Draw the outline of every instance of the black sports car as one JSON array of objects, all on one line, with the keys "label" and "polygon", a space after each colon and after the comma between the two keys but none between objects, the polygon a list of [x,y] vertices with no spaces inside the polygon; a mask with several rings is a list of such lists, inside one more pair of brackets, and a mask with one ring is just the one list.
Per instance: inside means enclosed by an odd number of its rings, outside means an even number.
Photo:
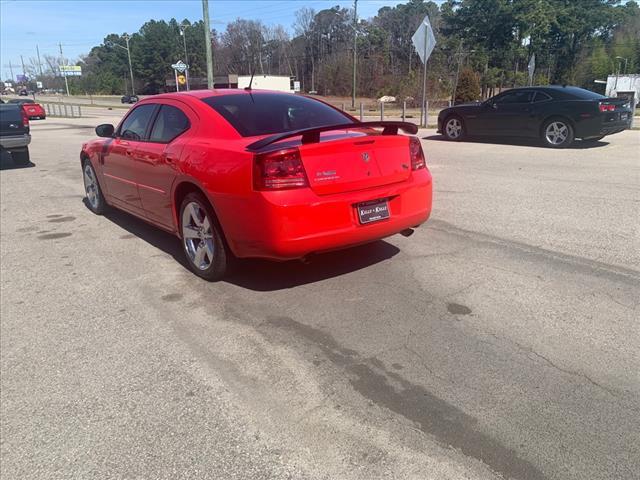
[{"label": "black sports car", "polygon": [[438,132],[443,134],[448,140],[459,141],[468,136],[503,136],[540,138],[545,145],[556,148],[568,147],[577,138],[587,141],[597,141],[607,135],[614,134],[629,128],[633,114],[627,99],[606,97],[582,88],[566,86],[545,86],[517,88],[506,91],[481,103],[461,104],[442,110],[438,117]]}]

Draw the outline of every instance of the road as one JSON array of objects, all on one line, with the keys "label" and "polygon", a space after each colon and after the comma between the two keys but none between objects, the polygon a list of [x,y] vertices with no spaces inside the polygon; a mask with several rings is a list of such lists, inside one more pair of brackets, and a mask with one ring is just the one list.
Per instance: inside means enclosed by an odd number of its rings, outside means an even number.
[{"label": "road", "polygon": [[640,333],[637,320],[640,297],[640,131],[623,132],[593,146],[554,151],[523,142],[446,143],[430,129],[420,132],[435,183],[433,217],[410,238],[398,236],[350,250],[315,257],[309,264],[244,261],[229,280],[209,285],[185,269],[177,240],[118,211],[98,218],[84,206],[78,151],[97,123],[115,120],[110,116],[33,122],[32,167],[16,169],[5,158],[0,176],[1,198],[1,378],[1,469],[4,478],[445,479],[634,479],[640,470]]}]

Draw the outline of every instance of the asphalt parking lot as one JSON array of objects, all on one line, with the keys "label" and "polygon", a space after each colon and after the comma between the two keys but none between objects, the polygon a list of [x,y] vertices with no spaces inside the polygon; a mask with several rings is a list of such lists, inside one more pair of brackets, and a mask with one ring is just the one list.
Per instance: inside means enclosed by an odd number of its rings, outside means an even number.
[{"label": "asphalt parking lot", "polygon": [[[95,217],[84,205],[79,149],[102,117],[32,121],[31,167],[15,169],[9,159],[2,159],[0,244],[1,262],[1,476],[13,478],[428,479],[635,479],[640,471],[640,328],[640,131],[627,131],[592,145],[556,151],[525,142],[443,142],[433,129],[420,132],[435,184],[433,217],[410,238],[397,236],[369,245],[315,257],[309,264],[245,261],[229,280],[210,285],[194,276],[182,265],[179,241],[120,212]],[[104,112],[104,119],[114,121],[121,112]]]}]

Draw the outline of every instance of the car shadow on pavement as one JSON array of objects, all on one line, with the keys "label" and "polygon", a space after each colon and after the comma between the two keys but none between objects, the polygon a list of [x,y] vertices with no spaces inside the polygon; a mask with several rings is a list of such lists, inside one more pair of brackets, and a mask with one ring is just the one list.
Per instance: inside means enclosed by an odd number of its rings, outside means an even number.
[{"label": "car shadow on pavement", "polygon": [[0,151],[0,170],[22,169],[27,168],[32,168],[36,166],[34,163],[30,162],[24,165],[15,163],[12,158],[10,153],[5,151]]},{"label": "car shadow on pavement", "polygon": [[[309,256],[304,262],[298,260],[281,262],[258,259],[238,259],[229,275],[223,281],[254,291],[274,291],[316,282],[353,272],[370,266],[391,258],[399,253],[399,249],[387,242],[382,240],[348,249]],[[105,217],[131,234],[145,241],[156,248],[170,255],[181,265],[191,273],[183,253],[179,239],[173,235],[148,224],[127,213],[112,208]],[[87,205],[85,197],[82,202]]]},{"label": "car shadow on pavement", "polygon": [[[478,143],[519,146],[536,147],[552,150],[554,150],[545,146],[538,140],[534,138],[502,137],[468,137],[459,143]],[[570,150],[587,149],[602,147],[609,145],[609,142],[600,140],[600,141],[587,142],[579,140],[576,140],[571,146],[566,148]],[[444,136],[439,134],[422,137],[421,139],[448,142]]]},{"label": "car shadow on pavement", "polygon": [[397,247],[383,240],[341,250],[313,255],[303,262],[298,260],[282,262],[278,262],[258,259],[240,259],[226,281],[241,287],[256,291],[275,291],[312,283],[343,275],[366,268],[391,258],[401,252]]}]

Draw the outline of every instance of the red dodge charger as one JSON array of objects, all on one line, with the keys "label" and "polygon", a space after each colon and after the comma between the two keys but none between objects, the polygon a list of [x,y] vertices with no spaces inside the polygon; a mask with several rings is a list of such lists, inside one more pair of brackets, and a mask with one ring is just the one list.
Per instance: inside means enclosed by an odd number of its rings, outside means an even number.
[{"label": "red dodge charger", "polygon": [[81,160],[88,207],[99,215],[110,206],[121,209],[180,237],[189,266],[198,275],[209,280],[222,279],[233,257],[260,257],[278,260],[301,258],[313,253],[328,251],[373,241],[398,233],[407,233],[427,220],[431,211],[432,181],[418,137],[399,135],[399,130],[412,134],[418,133],[415,125],[401,122],[360,122],[344,112],[313,98],[279,92],[225,89],[196,91],[159,95],[142,100],[131,109],[118,126],[104,124],[95,128],[99,138],[82,145]]}]

